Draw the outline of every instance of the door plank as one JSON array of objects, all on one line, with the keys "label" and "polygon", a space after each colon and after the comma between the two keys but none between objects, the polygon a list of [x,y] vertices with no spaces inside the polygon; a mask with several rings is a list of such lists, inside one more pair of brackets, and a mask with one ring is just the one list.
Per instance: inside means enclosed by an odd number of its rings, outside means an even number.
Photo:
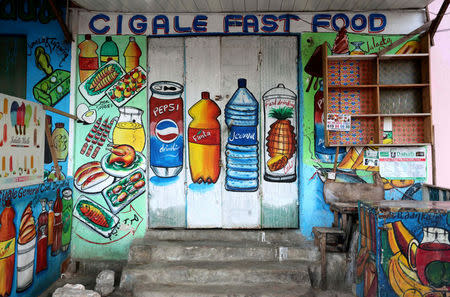
[{"label": "door plank", "polygon": [[[217,37],[196,37],[192,38],[187,38],[185,50],[186,54],[186,127],[185,132],[188,133],[187,128],[193,119],[187,113],[189,109],[201,99],[201,92],[205,91],[210,92],[212,98],[220,93],[220,39]],[[214,184],[199,184],[193,182],[188,161],[186,169],[187,199],[187,224],[188,228],[218,228],[222,227],[222,201],[221,192],[223,171],[219,176],[219,180]],[[192,151],[186,150],[186,160],[188,160]],[[187,138],[185,138],[185,147],[188,147]]]},{"label": "door plank", "polygon": [[[260,37],[253,36],[251,37],[223,37],[221,51],[221,76],[220,80],[221,84],[221,94],[225,100],[220,101],[220,105],[224,114],[226,105],[238,87],[237,82],[238,78],[243,78],[247,79],[247,88],[254,96],[258,102],[261,96],[260,91],[260,72],[258,60],[260,48]],[[223,185],[222,190],[222,220],[224,228],[259,228],[261,220],[261,203],[259,191],[251,192],[239,192],[227,191]],[[224,121],[224,116],[223,114],[222,119],[223,130],[222,128],[222,159],[224,164],[223,171],[225,176],[226,164],[225,148],[229,134],[229,130]],[[257,139],[261,139],[260,134]],[[261,145],[261,141],[259,141],[259,146]]]},{"label": "door plank", "polygon": [[[153,171],[149,168],[149,191],[150,195],[149,200],[149,224],[150,228],[172,227],[186,227],[186,222],[185,211],[186,207],[185,192],[184,181],[185,183],[185,170],[182,170],[176,177],[170,178],[163,178],[157,177]],[[153,82],[160,81],[173,81],[184,85],[184,38],[148,38],[148,65],[149,71],[148,75],[149,81],[149,87]],[[151,92],[149,89],[148,95],[150,103]],[[186,159],[184,159],[184,168],[186,165]]]},{"label": "door plank", "polygon": [[[268,116],[271,109],[281,108],[285,105],[268,105],[261,108],[260,113],[261,119],[263,119],[261,126],[262,141],[261,148],[261,175],[268,174],[273,176],[277,173],[282,175],[284,172],[296,172],[296,179],[288,182],[268,181],[264,178],[261,179],[262,197],[262,226],[265,228],[298,228],[298,205],[297,207],[298,196],[298,115],[299,99],[297,98],[293,116],[287,119],[294,128],[297,143],[295,152],[288,160],[286,165],[278,171],[272,172],[267,165],[267,162],[271,157],[268,152],[267,140],[269,133],[279,133],[275,129],[271,132],[270,125],[275,123],[276,119]],[[281,83],[288,89],[298,95],[297,76],[297,58],[298,54],[297,41],[297,37],[274,37],[261,37],[261,49],[262,53],[261,72],[261,90],[262,96],[268,91]],[[287,141],[282,142],[286,145]],[[263,120],[267,119],[267,123]]]}]

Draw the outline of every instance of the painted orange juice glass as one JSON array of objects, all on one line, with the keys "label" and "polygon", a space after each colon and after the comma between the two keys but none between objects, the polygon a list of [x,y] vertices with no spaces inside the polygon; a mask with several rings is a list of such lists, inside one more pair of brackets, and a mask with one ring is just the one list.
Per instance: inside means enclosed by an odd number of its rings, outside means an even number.
[{"label": "painted orange juice glass", "polygon": [[110,138],[109,141],[116,145],[126,144],[132,146],[136,151],[140,152],[144,149],[145,145],[145,134],[144,129],[142,123],[142,117],[143,111],[140,109],[126,106],[119,108],[120,116],[112,119],[117,122],[114,128],[112,136],[112,141]]}]

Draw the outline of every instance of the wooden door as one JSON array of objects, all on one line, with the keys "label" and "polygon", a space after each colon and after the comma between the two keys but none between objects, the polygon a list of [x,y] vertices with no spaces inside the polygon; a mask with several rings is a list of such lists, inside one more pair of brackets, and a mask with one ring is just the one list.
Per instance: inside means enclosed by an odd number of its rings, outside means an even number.
[{"label": "wooden door", "polygon": [[[298,53],[296,37],[283,37],[238,36],[234,37],[213,37],[165,38],[149,39],[149,81],[183,79],[184,93],[184,170],[174,182],[165,185],[155,177],[150,177],[162,184],[156,185],[150,182],[150,227],[183,227],[183,219],[187,228],[298,228],[298,183],[297,178],[282,182],[264,179],[267,161],[272,158],[268,153],[267,133],[275,134],[265,125],[270,109],[264,107],[263,94],[281,84],[293,94],[297,94],[297,57]],[[247,88],[259,104],[257,133],[258,147],[258,186],[255,191],[245,192],[227,190],[224,185],[227,174],[227,145],[230,129],[225,122],[225,113],[226,105],[238,88],[238,78],[246,78]],[[217,163],[219,175],[215,180],[207,182],[198,179],[198,167],[192,163],[204,162],[189,137],[192,131],[201,132],[196,128],[190,130],[190,125],[195,127],[194,116],[208,116],[197,113],[203,92],[209,92],[212,103],[208,103],[209,113],[216,109],[221,112],[216,119],[212,118],[208,120],[214,125],[220,127],[220,163]],[[295,105],[289,119],[295,139],[290,141],[295,147],[291,151],[287,165],[296,167],[292,170],[298,177],[298,134],[298,98],[294,98]],[[211,147],[211,154],[217,154],[217,142]],[[195,112],[189,114],[191,107]],[[276,119],[268,119],[273,123]]]}]

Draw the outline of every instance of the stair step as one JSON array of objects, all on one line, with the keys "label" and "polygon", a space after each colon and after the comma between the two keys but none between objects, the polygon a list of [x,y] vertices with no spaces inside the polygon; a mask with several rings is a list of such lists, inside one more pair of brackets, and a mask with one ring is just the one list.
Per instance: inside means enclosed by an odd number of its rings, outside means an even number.
[{"label": "stair step", "polygon": [[152,261],[243,261],[247,260],[262,261],[295,260],[316,261],[320,259],[320,252],[313,246],[312,242],[305,242],[301,245],[288,246],[287,245],[262,243],[254,242],[211,241],[165,241],[145,240],[135,240],[130,247],[128,262],[138,264],[150,263]]},{"label": "stair step", "polygon": [[179,285],[155,285],[150,287],[148,286],[137,286],[133,291],[134,297],[231,297],[229,296],[238,297],[312,297],[315,295],[311,295],[311,289],[305,286],[276,284],[267,284],[254,286],[236,285],[232,286],[228,285],[215,285],[201,286]]},{"label": "stair step", "polygon": [[129,265],[122,270],[121,289],[130,290],[137,284],[162,284],[187,285],[191,284],[208,285],[235,285],[275,283],[295,285],[310,286],[311,282],[309,272],[309,263],[302,261],[266,262],[249,261],[235,262],[196,262],[189,261],[185,262],[155,262],[150,264],[140,265]]},{"label": "stair step", "polygon": [[297,244],[300,244],[306,241],[305,237],[301,234],[299,230],[237,230],[215,229],[191,229],[187,230],[183,229],[182,230],[166,229],[168,230],[160,229],[151,229],[145,235],[145,239],[165,241],[169,240],[184,241],[200,241],[204,240],[215,241],[229,241],[240,242],[244,241],[263,242],[273,243],[273,242]]}]

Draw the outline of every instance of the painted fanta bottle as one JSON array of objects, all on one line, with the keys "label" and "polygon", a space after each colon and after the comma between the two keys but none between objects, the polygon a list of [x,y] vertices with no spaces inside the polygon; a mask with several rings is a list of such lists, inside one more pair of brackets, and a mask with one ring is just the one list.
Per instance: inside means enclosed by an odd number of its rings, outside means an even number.
[{"label": "painted fanta bottle", "polygon": [[129,72],[138,66],[139,66],[139,60],[142,53],[141,50],[135,40],[135,37],[129,37],[129,42],[124,52],[125,62],[125,68],[126,72]]},{"label": "painted fanta bottle", "polygon": [[225,188],[229,191],[255,191],[259,188],[258,143],[257,131],[258,121],[259,105],[252,93],[246,87],[247,80],[242,78],[238,80],[238,88],[226,105],[225,110],[225,121],[229,129],[229,135],[226,147],[226,171]]},{"label": "painted fanta bottle", "polygon": [[193,119],[190,124],[188,130],[189,158],[191,176],[193,183],[216,183],[220,173],[221,136],[220,125],[217,118],[221,113],[219,106],[215,102],[211,100],[209,92],[201,92],[201,99],[189,109],[188,113]]},{"label": "painted fanta bottle", "polygon": [[0,272],[0,296],[10,296],[15,267],[15,259],[16,237],[16,231],[14,223],[15,212],[11,205],[11,201],[7,199],[6,205],[3,211],[0,216]]},{"label": "painted fanta bottle", "polygon": [[105,64],[111,60],[113,60],[117,62],[119,61],[119,53],[118,48],[115,42],[113,41],[111,36],[106,36],[106,40],[105,41],[102,45],[100,51],[100,60],[101,66]]},{"label": "painted fanta bottle", "polygon": [[99,68],[98,58],[97,51],[98,46],[95,42],[91,40],[91,35],[87,34],[85,36],[85,40],[78,45],[79,50],[80,49],[78,61],[79,65],[79,70],[80,82],[83,82]]}]

